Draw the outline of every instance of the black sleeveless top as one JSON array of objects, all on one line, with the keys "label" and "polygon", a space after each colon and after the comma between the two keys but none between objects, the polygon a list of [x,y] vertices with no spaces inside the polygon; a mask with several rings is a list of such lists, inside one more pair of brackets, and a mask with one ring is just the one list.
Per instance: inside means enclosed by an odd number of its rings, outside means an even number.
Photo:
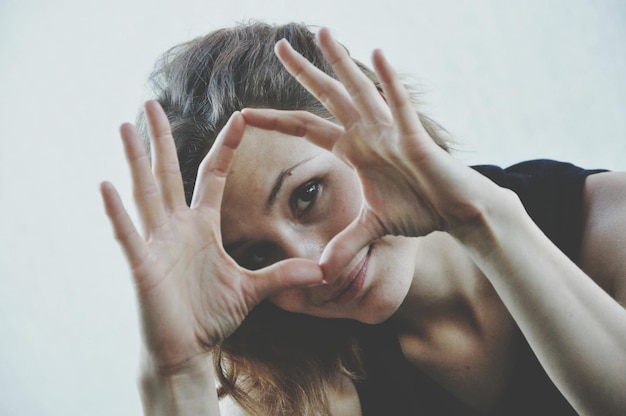
[{"label": "black sleeveless top", "polygon": [[[407,415],[479,415],[477,411],[458,399],[411,364],[403,355],[397,337],[390,326],[384,323],[379,325],[356,324],[357,337],[362,347],[366,380],[355,382],[364,416]],[[530,216],[555,245],[574,261],[578,260],[582,230],[582,196],[584,181],[587,176],[601,170],[585,170],[571,164],[545,160],[535,160],[520,163],[505,169],[489,165],[474,166],[473,168],[499,185],[516,192]],[[550,380],[524,339],[520,337],[523,345],[517,358],[515,374],[505,399],[507,410],[495,414],[510,415],[547,415],[556,416],[577,414]]]}]

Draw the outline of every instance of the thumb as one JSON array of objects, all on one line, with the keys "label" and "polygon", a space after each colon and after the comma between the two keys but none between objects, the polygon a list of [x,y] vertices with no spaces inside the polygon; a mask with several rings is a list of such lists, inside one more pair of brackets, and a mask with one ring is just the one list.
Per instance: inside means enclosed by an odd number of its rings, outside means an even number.
[{"label": "thumb", "polygon": [[322,270],[318,264],[311,260],[300,258],[294,258],[281,261],[257,271],[251,272],[252,282],[261,300],[279,291],[295,287],[301,287],[319,285],[323,283],[323,275]]},{"label": "thumb", "polygon": [[368,226],[369,222],[365,221],[365,215],[362,213],[351,223],[343,230],[334,237],[327,245],[322,253],[320,260],[320,265],[324,273],[325,280],[331,283],[342,273],[344,269],[361,250],[371,242],[379,238],[380,234],[372,226]]}]

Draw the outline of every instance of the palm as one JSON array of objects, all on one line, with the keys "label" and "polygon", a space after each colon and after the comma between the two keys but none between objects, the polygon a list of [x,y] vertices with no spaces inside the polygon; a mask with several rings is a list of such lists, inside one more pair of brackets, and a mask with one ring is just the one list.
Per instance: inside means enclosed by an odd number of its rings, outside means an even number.
[{"label": "palm", "polygon": [[145,238],[139,234],[127,214],[114,188],[109,184],[103,184],[102,193],[109,218],[130,265],[136,285],[140,307],[145,344],[152,360],[160,368],[171,369],[205,352],[234,332],[251,309],[264,298],[278,290],[296,285],[317,283],[323,279],[319,267],[312,262],[303,259],[280,262],[266,269],[253,272],[240,268],[222,248],[220,225],[220,206],[226,177],[237,147],[241,141],[244,125],[241,115],[234,116],[217,139],[213,148],[201,166],[191,207],[186,205],[175,151],[167,118],[158,105],[152,101],[146,107],[155,156],[154,175],[151,170],[145,151],[132,126],[123,126],[122,135],[135,187],[135,199],[143,225]]},{"label": "palm", "polygon": [[[144,331],[147,345],[166,363],[172,363],[198,354],[226,337],[235,330],[250,309],[254,306],[251,295],[246,295],[242,273],[227,257],[223,258],[225,265],[207,267],[223,256],[218,248],[220,243],[211,233],[210,224],[190,211],[173,216],[170,223],[162,228],[148,242],[150,254],[140,266],[133,271],[142,308]],[[247,305],[245,298],[250,300]]]},{"label": "palm", "polygon": [[368,131],[374,126],[351,128],[357,132],[347,131],[340,140],[350,148],[348,153],[337,144],[335,152],[342,158],[355,167],[360,179],[364,197],[364,202],[361,217],[354,225],[373,230],[378,226],[378,230],[372,234],[372,239],[390,234],[413,237],[425,235],[435,230],[450,231],[458,225],[470,220],[475,213],[466,201],[475,195],[475,188],[482,188],[485,184],[484,178],[457,162],[435,144],[423,129],[416,114],[414,114],[417,134],[403,134],[390,122],[383,130],[375,132],[385,138],[378,141],[355,144],[359,142],[358,137],[367,137]]},{"label": "palm", "polygon": [[[373,149],[371,143],[365,143],[369,148],[354,152],[354,148],[349,150],[356,155],[346,155],[342,150],[336,151],[338,155],[356,168],[361,183],[364,201],[358,226],[371,231],[373,239],[386,235],[421,236],[431,231],[445,228],[444,220],[438,215],[437,208],[429,198],[421,185],[414,180],[415,174],[409,161],[411,155],[402,154],[403,159],[396,157],[392,160],[382,155],[389,154],[389,143],[396,141],[397,132],[389,131],[377,147]],[[354,134],[347,132],[341,140],[353,147],[354,139],[352,135],[363,135],[362,130]],[[419,217],[419,221],[413,220]]]}]

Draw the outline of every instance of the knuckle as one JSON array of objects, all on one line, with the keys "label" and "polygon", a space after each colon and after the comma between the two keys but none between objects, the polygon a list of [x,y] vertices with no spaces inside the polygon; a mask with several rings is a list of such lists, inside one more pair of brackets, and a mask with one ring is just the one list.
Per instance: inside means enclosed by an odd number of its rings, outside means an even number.
[{"label": "knuckle", "polygon": [[155,172],[161,175],[168,176],[176,176],[180,174],[180,171],[177,163],[173,162],[161,162],[163,163],[159,163],[156,167]]},{"label": "knuckle", "polygon": [[136,200],[147,200],[152,199],[159,196],[159,191],[154,184],[150,184],[140,188],[136,188],[134,191],[134,195]]}]

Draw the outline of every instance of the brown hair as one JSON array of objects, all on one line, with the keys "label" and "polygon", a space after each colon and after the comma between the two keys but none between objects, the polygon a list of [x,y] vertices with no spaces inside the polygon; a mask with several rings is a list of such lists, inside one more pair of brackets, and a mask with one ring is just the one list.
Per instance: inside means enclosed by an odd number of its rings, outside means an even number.
[{"label": "brown hair", "polygon": [[[199,165],[232,113],[247,107],[304,110],[331,120],[333,116],[283,68],[273,52],[275,42],[284,38],[307,59],[327,74],[334,76],[331,67],[327,64],[317,46],[314,34],[307,26],[300,24],[272,25],[254,22],[216,31],[207,35],[173,47],[160,58],[150,79],[156,96],[170,121],[180,164],[187,202],[190,203]],[[324,319],[284,312],[265,300],[251,312],[237,331],[214,350],[214,358],[222,396],[228,394],[251,414],[292,415],[328,413],[326,390],[341,373],[353,379],[363,375],[357,342],[351,335],[351,321]],[[426,129],[439,145],[447,149],[445,131],[423,114],[418,113]],[[380,88],[375,73],[355,60],[360,69]],[[142,136],[147,137],[145,118],[140,112],[137,123]]]}]

